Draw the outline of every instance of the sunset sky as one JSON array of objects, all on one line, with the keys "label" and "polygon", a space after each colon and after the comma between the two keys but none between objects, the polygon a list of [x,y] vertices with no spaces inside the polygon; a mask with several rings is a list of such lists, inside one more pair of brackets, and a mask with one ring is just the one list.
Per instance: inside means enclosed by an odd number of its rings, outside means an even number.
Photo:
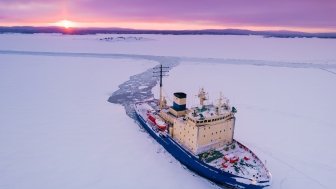
[{"label": "sunset sky", "polygon": [[49,26],[54,25],[68,27],[117,27],[141,29],[164,29],[168,30],[191,29],[218,29],[233,28],[263,30],[293,30],[313,32],[336,32],[336,0],[228,0],[117,0],[11,0],[0,0],[0,25],[3,26]]}]

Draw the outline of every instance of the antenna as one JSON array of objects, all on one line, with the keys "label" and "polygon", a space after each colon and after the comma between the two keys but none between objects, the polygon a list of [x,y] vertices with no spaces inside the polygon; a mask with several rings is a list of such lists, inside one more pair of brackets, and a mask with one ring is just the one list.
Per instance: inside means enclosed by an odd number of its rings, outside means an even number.
[{"label": "antenna", "polygon": [[208,100],[207,95],[209,94],[205,92],[204,88],[201,88],[199,91],[198,95],[196,96],[198,97],[200,101],[200,105],[203,107],[205,99],[206,100]]},{"label": "antenna", "polygon": [[169,67],[162,66],[162,63],[159,67],[155,67],[153,72],[154,76],[155,77],[159,77],[160,79],[160,94],[159,105],[161,110],[164,104],[163,101],[164,101],[163,98],[163,94],[162,96],[163,90],[162,92],[163,88],[162,90],[163,83],[162,85],[162,78],[165,76],[169,76],[166,74],[168,71]]},{"label": "antenna", "polygon": [[221,113],[221,109],[223,105],[223,100],[225,100],[224,96],[223,96],[222,92],[220,92],[219,99],[217,100],[218,104],[217,102],[216,113],[219,115]]}]

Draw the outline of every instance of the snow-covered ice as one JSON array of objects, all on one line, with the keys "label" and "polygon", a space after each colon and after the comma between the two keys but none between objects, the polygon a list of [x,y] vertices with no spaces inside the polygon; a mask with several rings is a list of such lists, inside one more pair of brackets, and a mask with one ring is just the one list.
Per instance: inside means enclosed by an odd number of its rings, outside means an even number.
[{"label": "snow-covered ice", "polygon": [[[257,66],[241,66],[217,64],[203,64],[187,62],[183,62],[170,72],[170,77],[165,79],[165,93],[171,97],[173,92],[180,91],[188,93],[188,106],[196,105],[199,101],[195,97],[200,87],[204,87],[209,93],[209,103],[216,103],[220,92],[230,99],[230,103],[238,109],[235,133],[235,138],[252,149],[266,164],[273,176],[273,184],[271,188],[333,188],[334,183],[333,178],[336,174],[336,155],[333,147],[336,143],[334,135],[336,124],[335,110],[336,104],[335,98],[336,94],[336,76],[320,69],[300,68],[285,68]],[[185,77],[186,69],[190,73],[190,77]],[[153,91],[159,91],[155,87]]]},{"label": "snow-covered ice", "polygon": [[170,164],[171,157],[164,153],[156,153],[161,148],[130,119],[126,115],[123,107],[106,102],[109,96],[119,85],[129,77],[157,64],[149,61],[122,59],[118,60],[85,58],[23,56],[1,55],[0,72],[0,87],[1,91],[0,106],[0,188],[9,189],[20,188],[72,188],[140,188],[155,188],[165,177],[173,180],[160,188],[186,188],[195,187],[206,188],[210,184],[204,179],[199,179],[183,169],[179,164]]},{"label": "snow-covered ice", "polygon": [[[161,60],[174,62],[179,61],[179,65],[173,68],[165,79],[165,93],[170,94],[176,91],[188,92],[188,104],[195,104],[194,96],[200,87],[205,87],[208,91],[211,99],[215,100],[221,91],[238,110],[235,137],[254,151],[267,165],[273,175],[273,185],[269,188],[333,188],[333,178],[336,174],[336,153],[333,147],[336,143],[334,136],[336,125],[335,111],[336,81],[336,41],[328,39],[290,39],[264,38],[257,36],[192,36],[132,35],[155,40],[132,43],[106,43],[97,39],[114,35],[65,36],[57,34],[36,34],[32,35],[12,34],[1,34],[0,39],[0,188],[143,188],[217,188],[219,187],[185,169],[136,124],[131,118],[127,117],[122,106],[106,102],[110,95],[131,76],[142,72],[158,64]],[[137,89],[145,89],[144,85]]]},{"label": "snow-covered ice", "polygon": [[106,37],[118,37],[121,35],[113,34],[83,35],[40,34],[29,35],[15,34],[2,34],[0,37],[0,50],[37,51],[50,52],[80,52],[130,54],[187,57],[210,58],[240,59],[249,60],[287,61],[294,62],[319,63],[323,63],[336,64],[336,43],[334,39],[322,39],[314,38],[310,39],[302,38],[265,38],[261,36],[242,36],[220,35],[135,35],[122,35],[126,38],[127,36],[148,38],[154,40],[143,41],[135,43],[122,42],[114,43],[109,43],[97,40]]}]

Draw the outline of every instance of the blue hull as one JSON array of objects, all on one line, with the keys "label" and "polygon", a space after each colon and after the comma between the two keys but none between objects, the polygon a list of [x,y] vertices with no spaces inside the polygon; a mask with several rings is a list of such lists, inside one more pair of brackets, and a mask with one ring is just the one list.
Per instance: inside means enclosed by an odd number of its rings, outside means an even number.
[{"label": "blue hull", "polygon": [[141,116],[136,113],[138,119],[141,124],[146,131],[159,143],[172,155],[179,161],[189,169],[202,176],[220,185],[236,188],[257,189],[264,188],[265,186],[249,184],[239,182],[235,179],[238,178],[244,179],[244,178],[228,173],[216,168],[212,167],[205,163],[200,160],[192,154],[186,150],[177,143],[169,136],[159,136],[155,133]]}]

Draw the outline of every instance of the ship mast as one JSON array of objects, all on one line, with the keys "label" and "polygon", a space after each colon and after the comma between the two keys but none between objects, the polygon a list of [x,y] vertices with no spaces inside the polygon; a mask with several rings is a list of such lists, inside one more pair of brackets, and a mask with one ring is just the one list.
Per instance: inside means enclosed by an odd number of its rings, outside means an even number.
[{"label": "ship mast", "polygon": [[198,97],[200,101],[200,105],[203,107],[205,99],[206,100],[208,100],[207,95],[206,97],[207,94],[204,89],[205,88],[201,88],[198,94]]},{"label": "ship mast", "polygon": [[163,89],[162,78],[165,76],[169,76],[165,74],[169,71],[164,69],[168,69],[170,67],[165,67],[161,65],[159,67],[155,67],[154,70],[154,77],[159,77],[160,81],[160,90],[159,105],[160,109],[162,109],[165,103],[165,100],[163,96]]},{"label": "ship mast", "polygon": [[221,110],[223,103],[222,101],[224,100],[222,92],[220,92],[220,94],[217,105],[216,110],[217,115],[219,115],[221,112]]}]

